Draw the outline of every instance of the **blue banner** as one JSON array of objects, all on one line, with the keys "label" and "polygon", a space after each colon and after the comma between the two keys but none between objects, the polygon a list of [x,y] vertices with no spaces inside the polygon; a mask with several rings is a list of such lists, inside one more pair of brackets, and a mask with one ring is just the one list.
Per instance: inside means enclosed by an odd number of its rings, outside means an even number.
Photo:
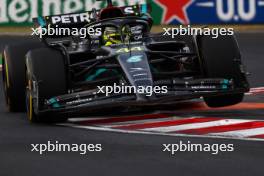
[{"label": "blue banner", "polygon": [[160,17],[154,10],[152,17],[157,18],[155,22],[157,23],[170,24],[257,24],[264,23],[264,0],[153,0],[153,5],[157,7],[155,8],[163,10]]}]

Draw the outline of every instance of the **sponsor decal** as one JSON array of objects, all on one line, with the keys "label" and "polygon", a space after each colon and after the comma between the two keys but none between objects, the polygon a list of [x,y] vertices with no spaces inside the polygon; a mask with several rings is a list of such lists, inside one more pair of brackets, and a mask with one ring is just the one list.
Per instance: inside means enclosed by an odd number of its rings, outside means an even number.
[{"label": "sponsor decal", "polygon": [[131,51],[142,51],[143,50],[142,47],[138,46],[139,47],[133,47],[129,49],[130,48],[122,48],[117,50],[116,52],[119,53],[129,53]]},{"label": "sponsor decal", "polygon": [[62,23],[65,24],[75,23],[82,22],[87,22],[89,23],[91,18],[89,13],[82,13],[78,14],[64,15],[56,16],[52,16],[51,18],[52,24]]},{"label": "sponsor decal", "polygon": [[[48,16],[61,14],[78,13],[90,11],[94,8],[99,10],[106,6],[106,1],[86,0],[0,0],[0,25],[32,25],[32,19],[41,16]],[[79,16],[63,16],[60,18],[61,16],[56,17],[53,19],[55,23],[60,22],[64,21],[66,23],[80,19],[83,20],[87,19],[87,15],[83,14]],[[144,4],[146,3],[146,0],[113,0],[114,4],[122,7],[125,6],[129,6],[137,4],[137,3]],[[128,7],[123,9],[125,13],[133,13],[135,9]]]},{"label": "sponsor decal", "polygon": [[[179,0],[175,1],[169,0],[151,0],[153,8],[152,16],[156,24],[161,24],[159,23],[168,24],[205,24],[228,23],[232,24],[255,23],[264,23],[264,0]],[[163,13],[156,13],[160,11]]]},{"label": "sponsor decal", "polygon": [[163,22],[167,24],[171,22],[171,21],[175,19],[179,21],[182,24],[189,24],[189,20],[187,12],[187,8],[195,1],[193,0],[180,0],[176,2],[177,4],[176,6],[175,1],[165,0],[156,0],[157,4],[161,6],[163,8],[162,21]]},{"label": "sponsor decal", "polygon": [[[154,20],[155,24],[223,24],[221,23],[230,24],[249,24],[253,23],[255,24],[264,23],[264,0],[176,0],[178,1],[170,0],[113,0],[115,5],[122,6],[131,6],[124,9],[124,12],[128,14],[136,12],[132,5],[139,3],[141,4],[150,3],[152,7],[152,12],[151,14]],[[0,0],[0,25],[32,25],[32,18],[35,18],[39,16],[47,16],[60,14],[79,13],[93,10],[92,8],[100,9],[106,6],[106,1],[86,0]],[[65,23],[78,20],[78,18],[87,19],[86,16],[62,16],[62,18],[53,18],[54,22],[64,21]],[[142,6],[141,11],[147,11],[146,6]]]},{"label": "sponsor decal", "polygon": [[129,63],[134,63],[142,61],[142,57],[144,56],[139,55],[138,56],[134,56],[130,57],[127,61]]},{"label": "sponsor decal", "polygon": [[92,98],[87,98],[89,99],[83,99],[71,101],[70,102],[66,102],[66,105],[72,105],[77,104],[86,103],[92,100]]}]

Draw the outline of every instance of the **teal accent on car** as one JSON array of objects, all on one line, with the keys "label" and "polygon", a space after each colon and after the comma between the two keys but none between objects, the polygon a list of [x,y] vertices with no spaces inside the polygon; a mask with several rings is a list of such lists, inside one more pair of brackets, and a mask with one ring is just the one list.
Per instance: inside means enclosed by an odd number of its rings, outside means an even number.
[{"label": "teal accent on car", "polygon": [[42,17],[38,17],[38,21],[41,27],[43,27],[47,24],[46,23]]},{"label": "teal accent on car", "polygon": [[148,9],[147,8],[147,4],[143,4],[141,7],[141,13],[147,13]]},{"label": "teal accent on car", "polygon": [[49,98],[49,102],[50,104],[57,103],[57,100],[55,98],[51,98],[50,100]]},{"label": "teal accent on car", "polygon": [[227,80],[226,78],[223,82],[224,84],[228,84],[229,82],[228,78]]},{"label": "teal accent on car", "polygon": [[54,108],[60,108],[60,105],[57,103],[56,103],[51,106]]},{"label": "teal accent on car", "polygon": [[144,56],[141,55],[136,55],[138,56],[133,56],[128,59],[127,62],[130,63],[134,63],[142,61],[142,57]]},{"label": "teal accent on car", "polygon": [[150,64],[150,65],[151,70],[155,73],[158,73],[158,70],[157,69],[153,67],[154,66]]},{"label": "teal accent on car", "polygon": [[91,75],[86,78],[86,81],[92,81],[97,77],[103,73],[107,71],[107,69],[103,68],[99,69],[94,73],[96,74]]},{"label": "teal accent on car", "polygon": [[48,100],[50,104],[51,104],[53,108],[57,108],[61,107],[56,98],[52,98]]},{"label": "teal accent on car", "polygon": [[227,89],[229,87],[227,85],[223,85],[222,87],[223,89]]}]

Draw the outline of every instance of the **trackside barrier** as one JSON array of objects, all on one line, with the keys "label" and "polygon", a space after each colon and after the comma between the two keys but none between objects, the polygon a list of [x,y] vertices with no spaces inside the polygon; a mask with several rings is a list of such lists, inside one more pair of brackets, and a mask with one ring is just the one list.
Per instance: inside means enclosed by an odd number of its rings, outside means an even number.
[{"label": "trackside barrier", "polygon": [[[234,24],[264,24],[264,0],[190,0],[117,0],[113,0],[115,4],[119,6],[132,5],[138,3],[149,3],[152,7],[152,15],[156,24]],[[32,24],[32,18],[39,16],[47,16],[56,14],[69,13],[88,11],[94,8],[100,9],[105,6],[105,1],[87,0],[0,0],[0,26],[27,26]]]}]

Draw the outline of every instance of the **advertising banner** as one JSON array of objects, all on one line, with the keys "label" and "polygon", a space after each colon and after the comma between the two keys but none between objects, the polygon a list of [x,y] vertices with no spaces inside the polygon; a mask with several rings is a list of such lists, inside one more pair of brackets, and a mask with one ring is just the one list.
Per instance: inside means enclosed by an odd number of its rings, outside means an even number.
[{"label": "advertising banner", "polygon": [[[150,3],[152,7],[152,15],[156,24],[257,24],[264,23],[264,0],[113,0],[115,5],[122,6],[129,5],[133,5],[137,3]],[[54,15],[54,14],[71,13],[88,11],[93,8],[100,9],[106,5],[105,1],[87,0],[0,0],[0,26],[32,25],[32,17]]]},{"label": "advertising banner", "polygon": [[[153,11],[152,15],[154,18],[156,23],[169,24],[257,24],[264,23],[264,0],[153,0],[152,3]],[[160,11],[162,13],[156,13]]]},{"label": "advertising banner", "polygon": [[[22,25],[26,26],[32,24],[32,18],[40,16],[47,16],[66,13],[75,13],[80,12],[89,11],[93,8],[99,9],[106,6],[106,1],[88,0],[0,0],[0,25],[13,26]],[[113,0],[114,4],[118,6],[133,5],[138,3],[145,4],[147,0]]]}]

